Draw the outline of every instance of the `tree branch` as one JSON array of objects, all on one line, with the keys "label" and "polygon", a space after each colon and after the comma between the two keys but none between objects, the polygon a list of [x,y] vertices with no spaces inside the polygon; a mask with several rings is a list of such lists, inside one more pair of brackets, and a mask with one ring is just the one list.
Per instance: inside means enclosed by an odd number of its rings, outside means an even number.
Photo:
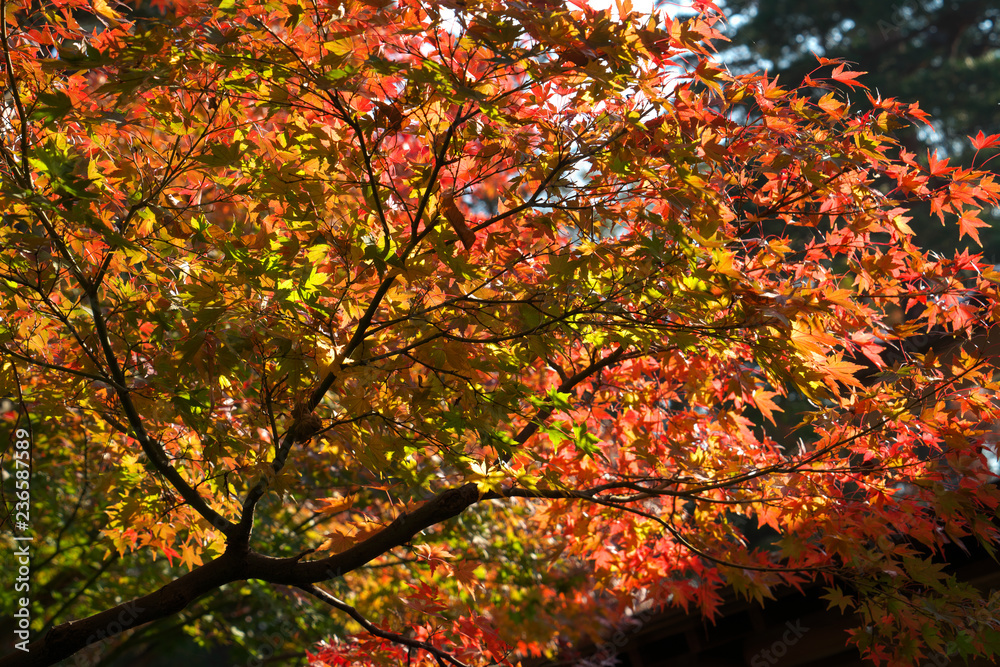
[{"label": "tree branch", "polygon": [[381,629],[369,621],[355,608],[314,585],[310,584],[297,587],[311,595],[348,615],[360,625],[371,635],[408,647],[426,651],[436,659],[439,665],[450,664],[456,667],[470,667],[446,652],[439,649],[428,643],[406,637],[402,635]]},{"label": "tree branch", "polygon": [[[619,346],[616,350],[577,373],[567,378],[556,388],[556,392],[565,392],[571,389],[584,380],[602,370],[615,364],[623,358],[627,349],[623,346]],[[517,445],[523,445],[541,426],[556,409],[549,400],[546,405],[539,410],[528,424],[523,427],[514,440]],[[510,455],[508,455],[501,461],[505,462],[509,461]]]},{"label": "tree branch", "polygon": [[145,429],[139,414],[126,387],[127,381],[111,345],[109,334],[96,293],[96,289],[88,289],[87,293],[97,336],[114,383],[114,387],[121,403],[131,430],[150,462],[158,472],[164,476],[187,503],[212,525],[229,536],[236,526],[213,509],[208,504],[195,488],[191,486],[171,464],[162,447],[152,441]]},{"label": "tree branch", "polygon": [[[10,56],[10,48],[7,29],[6,13],[7,5],[6,0],[0,0],[0,39],[2,43],[4,62],[8,78],[8,84],[20,124],[20,138],[21,142],[20,171],[19,175],[22,187],[31,187],[31,181],[28,163],[29,146],[28,135],[28,116],[17,87],[12,60]],[[14,172],[19,172],[11,165]]]},{"label": "tree branch", "polygon": [[0,667],[46,667],[66,658],[86,647],[117,635],[124,631],[177,613],[198,598],[226,584],[246,578],[246,563],[236,553],[229,552],[172,581],[154,592],[121,604],[81,620],[65,622],[54,627],[42,637],[27,645],[27,652],[17,651],[0,659]]}]

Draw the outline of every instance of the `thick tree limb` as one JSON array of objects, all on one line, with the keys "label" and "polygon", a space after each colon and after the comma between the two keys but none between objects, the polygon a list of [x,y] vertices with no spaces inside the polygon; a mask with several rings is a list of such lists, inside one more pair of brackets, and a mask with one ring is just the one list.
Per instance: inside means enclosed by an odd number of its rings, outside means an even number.
[{"label": "thick tree limb", "polygon": [[339,554],[314,561],[303,562],[296,557],[275,558],[251,552],[248,556],[248,577],[291,586],[303,586],[339,577],[364,565],[392,549],[408,542],[421,531],[456,516],[480,500],[480,493],[476,484],[470,484],[445,490],[412,512],[402,514],[376,534]]},{"label": "thick tree limb", "polygon": [[337,555],[315,561],[302,562],[300,557],[276,558],[241,549],[234,549],[178,578],[154,592],[78,621],[72,621],[55,626],[43,637],[29,644],[27,652],[16,651],[0,660],[0,667],[39,667],[51,665],[91,645],[130,629],[175,614],[200,597],[228,583],[248,579],[306,588],[318,582],[334,579],[360,567],[392,549],[408,542],[421,531],[458,515],[480,499],[479,489],[474,483],[442,491],[414,511],[402,514],[385,528],[366,540]]},{"label": "thick tree limb", "polygon": [[245,560],[237,554],[228,553],[176,579],[156,591],[81,620],[67,622],[54,627],[41,638],[28,644],[26,653],[18,650],[0,660],[0,667],[41,667],[54,664],[93,644],[99,643],[124,631],[177,613],[196,599],[228,583],[242,579],[246,569]]}]

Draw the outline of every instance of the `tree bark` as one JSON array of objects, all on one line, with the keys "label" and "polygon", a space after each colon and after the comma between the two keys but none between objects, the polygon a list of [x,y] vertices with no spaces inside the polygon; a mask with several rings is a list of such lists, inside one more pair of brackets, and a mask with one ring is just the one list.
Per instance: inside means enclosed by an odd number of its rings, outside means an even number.
[{"label": "tree bark", "polygon": [[454,517],[480,500],[478,485],[471,484],[444,490],[412,512],[402,514],[373,536],[339,554],[314,561],[302,561],[301,557],[275,558],[246,549],[229,551],[169,583],[156,591],[80,620],[62,623],[26,646],[27,651],[18,649],[0,660],[0,667],[42,667],[54,664],[89,646],[115,636],[124,631],[177,613],[202,596],[226,584],[247,579],[255,579],[270,583],[301,586],[337,578],[367,563],[390,550],[408,542],[422,530]]}]

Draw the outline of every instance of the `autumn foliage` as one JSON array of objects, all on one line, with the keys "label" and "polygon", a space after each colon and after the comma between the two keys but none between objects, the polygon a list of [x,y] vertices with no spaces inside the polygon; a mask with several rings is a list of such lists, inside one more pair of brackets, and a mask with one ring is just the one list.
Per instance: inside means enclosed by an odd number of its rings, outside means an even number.
[{"label": "autumn foliage", "polygon": [[[4,2],[0,261],[2,393],[15,403],[4,424],[31,430],[34,625],[30,652],[13,651],[0,665],[49,665],[99,641],[112,646],[143,640],[144,624],[186,614],[211,600],[265,599],[252,613],[317,614],[282,639],[319,665],[511,663],[601,631],[605,623],[650,604],[679,606],[711,617],[729,592],[764,600],[776,587],[821,582],[831,603],[857,616],[853,641],[874,663],[911,665],[932,654],[991,655],[1000,648],[998,599],[951,578],[940,559],[948,544],[996,544],[998,491],[989,465],[1000,411],[993,325],[1000,274],[975,255],[940,256],[917,247],[907,213],[922,206],[963,235],[978,239],[981,207],[999,205],[1000,186],[988,175],[899,149],[892,132],[927,118],[916,104],[877,97],[845,62],[822,60],[799,89],[758,75],[735,76],[711,59],[718,12],[708,1],[687,19],[633,14],[626,0],[604,11],[553,1],[280,0],[158,3],[144,14],[102,1]],[[192,634],[236,645],[246,612],[219,605],[212,617],[184,616]],[[128,608],[134,617],[104,642],[102,631]]]}]

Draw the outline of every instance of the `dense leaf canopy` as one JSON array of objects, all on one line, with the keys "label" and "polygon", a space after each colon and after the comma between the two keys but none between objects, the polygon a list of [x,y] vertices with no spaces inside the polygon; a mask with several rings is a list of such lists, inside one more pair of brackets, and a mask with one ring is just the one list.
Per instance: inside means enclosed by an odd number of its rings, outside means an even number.
[{"label": "dense leaf canopy", "polygon": [[[0,347],[2,393],[11,398],[8,499],[16,536],[32,535],[31,641],[0,665],[47,665],[74,654],[126,655],[178,621],[200,641],[224,641],[252,656],[267,633],[274,651],[310,651],[312,665],[490,664],[551,651],[559,638],[599,632],[603,621],[651,605],[675,605],[713,616],[726,590],[763,600],[777,586],[822,582],[832,603],[860,615],[853,641],[873,660],[907,666],[932,653],[991,654],[999,648],[998,601],[944,573],[939,553],[955,541],[995,542],[997,493],[990,467],[998,381],[992,329],[1000,274],[967,251],[944,259],[915,247],[906,213],[922,204],[961,234],[978,239],[981,207],[999,204],[994,178],[932,158],[923,166],[892,137],[895,130],[927,119],[916,104],[877,97],[845,63],[820,58],[800,91],[712,64],[717,9],[684,20],[637,15],[625,1],[603,12],[554,1],[434,3],[368,0],[174,2],[144,18],[101,0],[2,3],[4,100],[0,152]],[[846,94],[868,97],[868,111],[852,112]],[[24,594],[3,589],[11,609]]]},{"label": "dense leaf canopy", "polygon": [[[995,147],[979,153],[966,137],[1000,132],[996,92],[1000,87],[1000,70],[995,66],[1000,53],[1000,5],[982,0],[908,0],[882,3],[859,0],[818,0],[806,3],[789,0],[726,0],[724,8],[728,18],[726,33],[732,41],[722,48],[722,59],[738,72],[765,69],[787,85],[797,85],[815,66],[815,54],[846,59],[866,71],[865,84],[883,95],[918,101],[931,116],[932,126],[901,128],[897,137],[921,160],[928,145],[951,157],[954,163],[998,170]],[[925,248],[942,250],[966,246],[921,208],[916,211],[913,227]],[[1000,210],[984,210],[984,218],[994,225],[983,236],[985,257],[995,263],[1000,260],[1000,237],[996,233]]]}]

